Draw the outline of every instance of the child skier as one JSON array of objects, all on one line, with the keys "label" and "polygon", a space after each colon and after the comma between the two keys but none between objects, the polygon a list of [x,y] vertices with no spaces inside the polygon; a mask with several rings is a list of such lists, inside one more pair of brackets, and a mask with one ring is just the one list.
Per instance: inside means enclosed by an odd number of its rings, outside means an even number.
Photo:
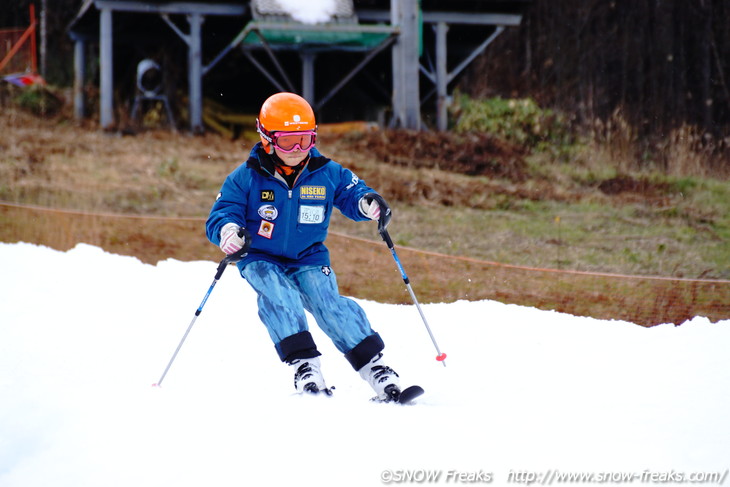
[{"label": "child skier", "polygon": [[350,299],[340,296],[335,274],[330,265],[329,253],[324,244],[333,207],[355,221],[376,220],[384,227],[390,221],[391,211],[384,199],[349,170],[319,153],[315,146],[317,129],[312,108],[302,97],[291,93],[278,93],[268,98],[261,107],[256,126],[261,140],[252,148],[248,160],[227,177],[211,210],[206,226],[208,239],[229,255],[243,248],[246,239],[251,239],[249,251],[238,263],[239,272],[258,294],[259,317],[267,329],[281,360],[293,367],[295,389],[299,392],[331,394],[320,371],[320,353],[309,331],[304,310],[311,312],[319,326],[364,380],[370,383],[380,401],[398,401],[401,393],[397,373],[383,362],[383,340],[372,328],[362,308]]}]

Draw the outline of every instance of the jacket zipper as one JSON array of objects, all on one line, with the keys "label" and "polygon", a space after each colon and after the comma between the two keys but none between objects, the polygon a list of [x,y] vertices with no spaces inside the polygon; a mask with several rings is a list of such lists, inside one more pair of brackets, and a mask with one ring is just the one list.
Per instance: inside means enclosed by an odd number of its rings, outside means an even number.
[{"label": "jacket zipper", "polygon": [[[287,184],[272,174],[272,177],[287,188],[288,194],[288,199],[286,204],[287,214],[297,209],[291,207],[294,205],[293,200],[293,192],[306,176],[303,178],[303,173],[300,173],[297,177],[292,188],[289,188]],[[297,228],[298,218],[299,214],[293,214],[293,221],[291,217],[285,226],[284,233],[284,239],[282,248],[284,256],[288,255],[289,245],[289,238],[292,228]],[[311,175],[311,172],[307,173]]]}]

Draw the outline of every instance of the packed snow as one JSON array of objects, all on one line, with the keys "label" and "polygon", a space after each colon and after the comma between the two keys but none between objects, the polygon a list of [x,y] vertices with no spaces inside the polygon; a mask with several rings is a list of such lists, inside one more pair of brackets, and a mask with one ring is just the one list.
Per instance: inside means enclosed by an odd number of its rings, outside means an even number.
[{"label": "packed snow", "polygon": [[[726,481],[730,464],[730,320],[713,323],[699,316],[678,327],[668,324],[646,329],[628,322],[599,320],[489,301],[427,304],[422,307],[441,350],[448,354],[445,367],[435,359],[435,350],[415,306],[359,301],[386,342],[386,360],[400,375],[403,384],[420,383],[427,392],[412,406],[371,403],[372,392],[312,322],[312,332],[321,347],[324,378],[337,389],[332,397],[294,395],[292,371],[279,360],[256,310],[255,296],[233,266],[228,268],[212,293],[160,388],[154,387],[214,278],[217,263],[167,260],[152,266],[81,243],[66,253],[27,243],[0,243],[0,483],[1,487],[226,486],[376,486],[388,483],[448,485],[557,483],[560,475],[583,472],[604,483],[628,483],[649,485],[691,478],[716,486]],[[418,275],[409,276],[418,295]]]}]

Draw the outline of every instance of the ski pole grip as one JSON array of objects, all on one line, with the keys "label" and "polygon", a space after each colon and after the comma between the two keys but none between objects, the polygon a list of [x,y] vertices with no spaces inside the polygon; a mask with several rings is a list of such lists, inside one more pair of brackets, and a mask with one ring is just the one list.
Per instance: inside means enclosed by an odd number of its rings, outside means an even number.
[{"label": "ski pole grip", "polygon": [[380,230],[381,239],[382,238],[390,250],[394,249],[394,244],[387,230],[387,229],[384,228]]},{"label": "ski pole grip", "polygon": [[242,248],[233,254],[228,255],[223,259],[221,261],[218,266],[215,280],[219,280],[229,263],[236,263],[246,256],[252,242],[252,238],[250,232],[242,226],[238,232],[238,236],[243,238],[244,244]]},{"label": "ski pole grip", "polygon": [[364,197],[376,202],[380,209],[380,216],[378,219],[378,230],[382,233],[387,227],[391,219],[392,215],[392,211],[383,197],[377,193],[372,192],[370,193],[366,193]]}]

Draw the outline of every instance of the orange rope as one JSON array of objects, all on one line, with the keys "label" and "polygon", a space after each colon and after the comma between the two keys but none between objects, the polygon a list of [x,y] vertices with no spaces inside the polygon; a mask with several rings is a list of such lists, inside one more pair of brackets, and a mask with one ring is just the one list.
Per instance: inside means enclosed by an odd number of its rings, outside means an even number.
[{"label": "orange rope", "polygon": [[75,215],[83,216],[121,218],[136,219],[163,220],[174,221],[205,221],[205,218],[199,217],[170,217],[151,215],[138,215],[111,213],[94,213],[77,210],[72,210],[58,209],[39,206],[0,201],[0,206],[34,210],[52,213]]},{"label": "orange rope", "polygon": [[[483,265],[529,271],[588,276],[630,279],[642,279],[662,281],[670,281],[696,283],[707,283],[730,284],[730,280],[714,279],[700,279],[657,276],[646,276],[557,269],[532,267],[501,263],[462,256],[455,256],[403,246],[398,246],[399,248],[424,255],[451,259]],[[63,214],[98,217],[138,219],[173,221],[203,222],[207,219],[201,217],[171,217],[148,215],[136,215],[112,213],[92,213],[75,210],[58,209],[0,201],[1,206]],[[331,231],[329,233],[338,237],[373,245],[380,245],[380,242],[351,236],[337,232]]]}]

